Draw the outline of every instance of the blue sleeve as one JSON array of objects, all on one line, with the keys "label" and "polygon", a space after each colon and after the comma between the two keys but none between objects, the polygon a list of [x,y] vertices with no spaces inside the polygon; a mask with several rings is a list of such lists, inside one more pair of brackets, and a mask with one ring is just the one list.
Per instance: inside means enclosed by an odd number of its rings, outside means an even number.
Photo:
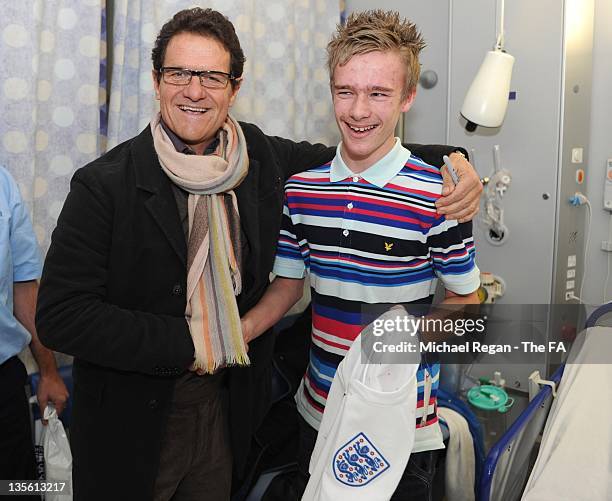
[{"label": "blue sleeve", "polygon": [[8,189],[8,205],[10,212],[10,239],[11,253],[13,261],[13,282],[19,282],[38,279],[41,275],[42,266],[38,244],[36,239],[28,213],[27,207],[23,202],[16,183],[6,170],[2,168],[0,174],[5,185]]}]

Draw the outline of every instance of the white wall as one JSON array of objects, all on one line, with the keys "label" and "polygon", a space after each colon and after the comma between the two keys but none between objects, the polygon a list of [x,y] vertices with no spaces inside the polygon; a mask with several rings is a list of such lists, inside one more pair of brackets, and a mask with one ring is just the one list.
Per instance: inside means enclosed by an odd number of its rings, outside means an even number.
[{"label": "white wall", "polygon": [[[587,195],[592,203],[593,211],[592,232],[587,275],[583,295],[586,303],[599,304],[603,299],[603,291],[608,256],[612,261],[612,255],[601,250],[601,242],[607,238],[610,213],[603,210],[603,188],[606,160],[612,157],[612,32],[609,27],[612,17],[612,0],[595,0],[595,17],[591,127],[587,189]],[[612,284],[609,285],[608,300],[612,299]]]}]

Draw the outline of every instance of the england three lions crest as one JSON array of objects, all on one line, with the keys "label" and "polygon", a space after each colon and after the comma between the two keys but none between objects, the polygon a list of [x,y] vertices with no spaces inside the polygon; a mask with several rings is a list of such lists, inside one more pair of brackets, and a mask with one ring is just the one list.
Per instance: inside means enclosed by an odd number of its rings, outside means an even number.
[{"label": "england three lions crest", "polygon": [[335,477],[340,482],[349,486],[359,487],[364,486],[379,476],[390,467],[389,463],[374,445],[363,433],[359,433],[336,451],[334,456],[332,465]]}]

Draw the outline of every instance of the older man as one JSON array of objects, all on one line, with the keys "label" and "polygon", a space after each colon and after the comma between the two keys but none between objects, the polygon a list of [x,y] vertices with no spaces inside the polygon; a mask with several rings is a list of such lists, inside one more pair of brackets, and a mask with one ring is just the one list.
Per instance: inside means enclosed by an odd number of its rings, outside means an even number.
[{"label": "older man", "polygon": [[[228,500],[233,459],[238,474],[243,468],[252,435],[259,425],[269,403],[272,336],[266,333],[251,343],[247,354],[240,327],[240,315],[255,305],[267,289],[281,217],[284,181],[292,174],[332,159],[334,149],[267,136],[255,125],[236,121],[227,114],[239,91],[245,58],[232,24],[218,12],[196,8],[179,12],[162,27],[153,50],[153,80],[161,112],[144,131],[77,172],[55,230],[43,273],[37,318],[40,336],[49,347],[74,355],[74,404],[72,430],[75,499]],[[448,202],[471,214],[480,191],[477,177],[468,164],[463,164],[464,179]]]}]

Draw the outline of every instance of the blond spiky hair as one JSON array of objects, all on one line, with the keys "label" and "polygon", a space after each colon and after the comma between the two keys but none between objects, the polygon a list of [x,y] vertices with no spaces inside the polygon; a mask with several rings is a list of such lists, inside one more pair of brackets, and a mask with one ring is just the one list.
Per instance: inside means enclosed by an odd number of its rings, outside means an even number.
[{"label": "blond spiky hair", "polygon": [[406,65],[406,82],[402,97],[407,97],[416,87],[420,75],[419,53],[426,45],[415,24],[405,19],[401,19],[398,12],[377,9],[354,13],[349,16],[345,25],[338,25],[337,30],[327,47],[329,73],[331,82],[336,67],[347,63],[353,56],[378,51],[397,51]]}]

